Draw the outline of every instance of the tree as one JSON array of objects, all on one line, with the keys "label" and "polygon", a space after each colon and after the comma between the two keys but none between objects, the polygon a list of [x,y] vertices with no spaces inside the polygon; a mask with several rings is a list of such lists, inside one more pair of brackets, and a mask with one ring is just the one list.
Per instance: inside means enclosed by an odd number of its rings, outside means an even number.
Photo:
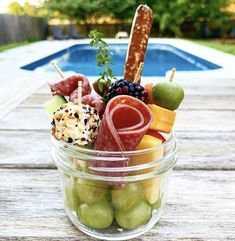
[{"label": "tree", "polygon": [[23,15],[25,14],[24,8],[17,2],[13,2],[11,3],[10,3],[8,7],[8,11],[10,14]]},{"label": "tree", "polygon": [[130,0],[122,1],[120,4],[120,0],[114,0],[110,1],[104,1],[104,10],[105,14],[110,16],[118,20],[125,21],[131,20],[133,16],[136,8],[136,1],[134,0]]},{"label": "tree", "polygon": [[[8,12],[9,14],[22,15],[26,15],[40,17],[48,17],[48,11],[45,7],[38,5],[40,6],[35,6],[31,4],[27,1],[26,1],[21,5],[17,1],[10,3],[8,7]],[[53,14],[55,13],[51,13],[51,15]]]},{"label": "tree", "polygon": [[230,13],[226,10],[232,1],[228,0],[174,0],[170,0],[166,1],[156,0],[152,7],[153,8],[155,20],[159,25],[160,32],[163,34],[167,30],[174,32],[176,36],[182,36],[182,25],[186,23],[190,23],[194,26],[193,30],[198,37],[203,33],[205,26],[210,27],[215,26],[219,27],[223,27],[230,22]]},{"label": "tree", "polygon": [[[230,15],[227,7],[231,4],[231,0],[166,0],[145,0],[144,3],[151,7],[154,13],[154,23],[159,26],[159,30],[162,35],[165,35],[169,31],[173,33],[177,36],[183,36],[182,27],[183,25],[189,23],[193,26],[193,30],[197,36],[203,33],[205,26],[210,27],[217,27],[224,28],[229,22]],[[71,19],[82,20],[88,24],[90,19],[96,19],[102,16],[108,16],[118,20],[121,22],[131,21],[133,17],[136,7],[144,1],[138,0],[93,0],[46,0],[45,6],[54,11],[58,11],[64,15],[68,16]]]},{"label": "tree", "polygon": [[74,20],[82,20],[88,23],[90,19],[96,17],[102,16],[103,10],[102,12],[102,8],[104,5],[104,1],[102,0],[95,0],[97,1],[91,0],[62,0],[64,1],[58,0],[49,0],[45,1],[45,6],[52,11],[57,11],[64,15],[67,15],[68,18]]}]

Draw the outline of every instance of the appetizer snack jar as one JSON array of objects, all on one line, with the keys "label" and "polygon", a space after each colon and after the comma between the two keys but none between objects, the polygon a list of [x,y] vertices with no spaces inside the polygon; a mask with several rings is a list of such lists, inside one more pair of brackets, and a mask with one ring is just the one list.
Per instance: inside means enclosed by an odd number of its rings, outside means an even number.
[{"label": "appetizer snack jar", "polygon": [[[177,148],[174,134],[162,134],[166,141],[159,145],[146,149],[139,148],[139,150],[119,152],[104,151],[100,151],[77,146],[61,141],[56,140],[53,136],[51,137],[53,148],[52,153],[53,159],[59,171],[63,197],[67,214],[75,226],[83,232],[93,237],[104,240],[127,240],[138,236],[151,229],[158,221],[163,211],[166,199],[170,173],[176,162],[177,158]],[[152,141],[151,137],[147,135],[145,142]]]}]

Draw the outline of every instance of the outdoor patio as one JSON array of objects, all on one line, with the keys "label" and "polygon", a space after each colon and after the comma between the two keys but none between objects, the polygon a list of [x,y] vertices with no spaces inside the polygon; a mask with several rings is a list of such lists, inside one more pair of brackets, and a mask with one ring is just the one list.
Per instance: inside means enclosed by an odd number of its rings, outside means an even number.
[{"label": "outdoor patio", "polygon": [[[159,223],[149,232],[135,240],[235,240],[235,216],[234,209],[235,191],[234,187],[235,181],[235,164],[234,160],[235,144],[235,80],[221,80],[188,81],[184,83],[186,97],[177,115],[176,131],[180,149],[179,158],[171,179],[168,205]],[[41,105],[50,98],[49,89],[46,85],[37,91],[4,118],[0,121],[1,137],[1,156],[0,195],[1,199],[0,240],[74,240],[93,240],[75,229],[66,216],[63,205],[59,185],[59,177],[51,156],[49,121]]]},{"label": "outdoor patio", "polygon": [[[77,57],[72,63],[71,47],[88,46],[83,55],[86,69],[88,61],[86,57],[91,39],[87,37],[90,31],[96,28],[104,33],[104,39],[109,45],[115,45],[119,52],[123,51],[119,45],[128,47],[129,39],[114,38],[114,36],[129,36],[133,14],[138,4],[127,1],[120,7],[117,1],[91,1],[84,10],[83,0],[64,0],[63,4],[56,0],[8,1],[4,0],[5,12],[0,8],[0,49],[0,217],[0,241],[93,241],[97,240],[79,231],[73,224],[66,213],[61,191],[59,173],[51,155],[52,148],[51,139],[51,120],[43,107],[44,103],[53,97],[47,82],[60,79],[57,73],[47,69],[51,60],[70,65],[71,69],[65,70],[61,75],[67,77],[75,73],[74,66],[81,56],[79,51],[73,55]],[[182,69],[176,71],[174,81],[184,87],[185,97],[177,112],[174,128],[179,149],[179,157],[170,179],[169,194],[165,209],[158,223],[149,231],[131,241],[235,241],[235,59],[234,30],[235,16],[235,1],[210,1],[206,3],[198,1],[161,1],[146,1],[154,13],[154,20],[149,44],[167,46],[178,51],[178,55],[172,50],[172,55],[167,55],[158,62],[150,58],[148,63],[156,65],[156,69],[162,67],[163,60],[171,64],[172,58]],[[119,224],[116,213],[121,210],[115,206],[112,194],[116,187],[113,180],[100,189],[107,191],[98,202],[87,202],[78,197],[74,202],[74,197],[81,186],[80,179],[87,174],[92,176],[97,174],[92,168],[90,159],[86,156],[75,159],[78,163],[85,159],[86,170],[74,167],[74,159],[66,156],[73,172],[63,175],[67,186],[72,189],[73,208],[69,207],[67,195],[67,208],[90,229],[94,230],[82,220],[78,213],[80,207],[85,204],[90,207],[102,200],[108,203],[113,216],[109,225],[111,232],[115,229],[116,235],[129,229]],[[155,153],[154,160],[141,160],[145,164],[153,164],[159,160],[158,169],[150,167],[155,178],[159,178],[157,198],[154,202],[147,200],[144,189],[137,189],[142,195],[134,209],[141,203],[149,207],[149,217],[140,228],[149,223],[155,212],[159,215],[164,198],[163,192],[165,181],[162,177],[168,166],[161,169],[162,160],[171,150],[163,144]],[[170,70],[166,69],[162,75],[154,74],[145,59],[145,65],[151,70],[150,75],[142,75],[141,84],[152,82],[154,84],[169,78]],[[91,84],[97,80],[98,76],[86,74]],[[141,188],[147,188],[142,182],[152,180],[140,178]],[[7,50],[11,44],[23,46]],[[29,70],[21,68],[30,65],[37,66]],[[127,158],[129,167],[135,167],[129,163],[133,154]],[[99,177],[94,184],[101,185]],[[157,128],[158,143],[161,136]],[[61,52],[68,54],[63,63],[64,56]],[[140,172],[146,170],[140,164]],[[126,128],[114,126],[117,130]],[[188,62],[189,67],[185,67],[184,62]],[[128,219],[126,215],[127,208],[123,219]],[[138,106],[144,103],[138,100]],[[69,29],[73,27],[72,36]],[[94,64],[90,64],[92,72]],[[154,52],[155,56],[161,52]],[[117,76],[118,80],[124,76]],[[174,160],[172,156],[166,158]],[[79,173],[78,177],[72,173]]]}]

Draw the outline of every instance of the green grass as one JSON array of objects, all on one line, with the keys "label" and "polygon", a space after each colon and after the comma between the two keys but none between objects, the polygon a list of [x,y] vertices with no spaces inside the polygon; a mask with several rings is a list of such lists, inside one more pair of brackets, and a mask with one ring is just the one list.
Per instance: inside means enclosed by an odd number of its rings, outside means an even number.
[{"label": "green grass", "polygon": [[220,41],[210,40],[192,40],[193,42],[209,47],[225,52],[231,54],[235,55],[235,43],[231,44],[233,43],[228,43]]},{"label": "green grass", "polygon": [[3,51],[17,47],[23,46],[28,44],[31,42],[27,41],[23,41],[25,42],[13,43],[12,43],[0,46],[0,52],[4,52]]}]

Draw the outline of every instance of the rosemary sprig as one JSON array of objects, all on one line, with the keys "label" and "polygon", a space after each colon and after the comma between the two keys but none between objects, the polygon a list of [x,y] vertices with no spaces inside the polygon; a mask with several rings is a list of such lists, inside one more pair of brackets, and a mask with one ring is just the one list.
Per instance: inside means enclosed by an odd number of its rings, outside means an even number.
[{"label": "rosemary sprig", "polygon": [[[97,62],[97,65],[101,67],[104,66],[106,71],[99,73],[100,76],[98,80],[97,79],[98,84],[98,88],[100,92],[103,92],[105,86],[107,90],[111,84],[112,78],[113,80],[114,75],[110,66],[112,63],[111,58],[112,54],[110,51],[106,42],[102,40],[103,34],[97,31],[98,30],[94,30],[90,32],[89,36],[91,39],[90,46],[95,47],[96,49],[97,54],[96,58]],[[105,96],[108,93],[104,93]]]}]

